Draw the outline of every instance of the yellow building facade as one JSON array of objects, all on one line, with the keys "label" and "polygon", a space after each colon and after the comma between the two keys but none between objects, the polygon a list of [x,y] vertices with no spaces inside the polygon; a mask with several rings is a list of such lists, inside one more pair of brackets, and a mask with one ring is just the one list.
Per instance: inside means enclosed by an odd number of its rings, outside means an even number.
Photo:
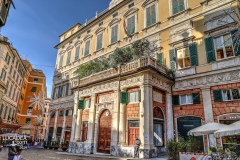
[{"label": "yellow building facade", "polygon": [[[140,156],[145,158],[156,157],[166,152],[166,143],[168,139],[177,138],[179,134],[185,138],[189,130],[204,123],[213,122],[225,123],[223,118],[226,113],[228,119],[233,115],[240,118],[240,111],[236,106],[240,98],[239,87],[239,51],[234,49],[234,42],[232,38],[237,22],[225,13],[230,13],[234,18],[233,9],[237,4],[236,0],[156,0],[112,0],[108,8],[90,20],[83,24],[78,23],[60,35],[60,43],[55,46],[58,51],[53,83],[52,101],[50,105],[50,112],[54,113],[50,120],[49,126],[52,126],[50,139],[59,137],[64,140],[65,132],[71,132],[69,152],[90,154],[94,153],[109,153],[115,156],[133,157],[138,156],[134,152],[134,141],[136,137],[141,139]],[[79,81],[75,72],[80,65],[103,56],[109,56],[117,48],[128,47],[132,42],[147,38],[156,49],[149,57],[143,57],[136,61],[119,67],[115,69],[110,69],[84,78]],[[202,150],[207,148],[203,146],[214,145],[218,143],[223,143],[221,139],[216,139],[210,135],[209,144],[206,137],[202,137]],[[73,109],[72,124],[66,128],[66,117],[69,109]],[[174,79],[166,73],[166,66],[174,71]],[[123,102],[121,96],[124,92],[129,97],[128,102]],[[63,120],[58,124],[58,114],[63,115]],[[232,97],[226,96],[226,89]],[[100,127],[106,125],[107,131]],[[232,96],[234,91],[239,96]],[[185,129],[184,126],[192,126]],[[157,60],[161,62],[159,65]]]}]

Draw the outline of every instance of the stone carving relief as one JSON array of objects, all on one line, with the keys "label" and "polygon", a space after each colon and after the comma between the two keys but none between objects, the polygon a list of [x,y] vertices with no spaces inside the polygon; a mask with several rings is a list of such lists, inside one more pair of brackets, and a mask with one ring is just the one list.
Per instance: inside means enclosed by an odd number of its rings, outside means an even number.
[{"label": "stone carving relief", "polygon": [[184,76],[196,74],[196,72],[195,67],[192,67],[190,68],[178,70],[175,72],[175,77],[183,77]]},{"label": "stone carving relief", "polygon": [[113,105],[114,107],[113,102],[110,103],[98,104],[94,105],[96,106],[96,111],[100,111],[105,109],[112,110],[113,110]]},{"label": "stone carving relief", "polygon": [[154,101],[162,103],[162,94],[158,92],[154,91],[153,92],[153,99]]},{"label": "stone carving relief", "polygon": [[142,75],[143,76],[133,77],[120,82],[121,89],[131,86],[139,85],[143,82],[144,76]]},{"label": "stone carving relief", "polygon": [[234,57],[234,58],[222,61],[212,63],[212,69],[215,70],[219,70],[223,68],[226,68],[235,66],[239,66],[240,64],[240,57]]},{"label": "stone carving relief", "polygon": [[50,105],[50,110],[53,110],[62,108],[66,108],[73,107],[74,106],[74,102],[72,101],[70,102],[69,102],[57,104]]},{"label": "stone carving relief", "polygon": [[193,29],[191,21],[187,21],[187,22],[182,23],[171,28],[170,37],[171,41],[174,42],[187,38],[191,36],[192,36],[192,27]]},{"label": "stone carving relief", "polygon": [[154,77],[150,77],[148,81],[150,81],[150,82],[152,85],[162,89],[169,92],[171,91],[171,87],[169,83],[165,81],[163,80],[165,79],[161,79]]},{"label": "stone carving relief", "polygon": [[240,80],[240,71],[234,71],[232,72],[222,73],[213,75],[203,76],[198,78],[194,78],[187,80],[176,81],[174,87],[174,91],[179,90],[185,89],[189,89],[204,86],[211,86],[228,83],[235,82]]},{"label": "stone carving relief", "polygon": [[110,101],[114,101],[114,94],[103,94],[105,95],[100,95],[99,98],[99,103],[110,102]]}]

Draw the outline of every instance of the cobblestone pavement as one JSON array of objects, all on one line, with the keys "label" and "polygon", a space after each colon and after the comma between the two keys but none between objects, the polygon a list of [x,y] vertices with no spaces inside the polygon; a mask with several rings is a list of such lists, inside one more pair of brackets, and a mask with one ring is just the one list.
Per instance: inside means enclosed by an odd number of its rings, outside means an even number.
[{"label": "cobblestone pavement", "polygon": [[[88,157],[70,155],[58,154],[57,155],[56,151],[52,150],[48,150],[40,148],[30,148],[32,149],[24,150],[23,149],[21,156],[21,160],[107,160],[118,160],[114,158],[98,158]],[[3,148],[3,149],[0,153],[0,160],[5,160],[9,159],[7,157],[8,150],[7,148]],[[58,152],[61,152],[59,149]]]}]

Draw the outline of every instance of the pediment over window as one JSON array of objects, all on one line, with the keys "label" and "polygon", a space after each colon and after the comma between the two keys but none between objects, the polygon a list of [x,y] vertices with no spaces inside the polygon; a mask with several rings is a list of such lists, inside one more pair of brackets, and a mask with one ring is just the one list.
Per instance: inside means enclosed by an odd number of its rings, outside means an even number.
[{"label": "pediment over window", "polygon": [[124,17],[127,17],[132,14],[138,11],[140,9],[136,8],[131,8],[125,12]]},{"label": "pediment over window", "polygon": [[157,1],[159,0],[145,0],[145,1],[142,5],[143,9],[144,8],[148,5]]},{"label": "pediment over window", "polygon": [[82,40],[77,40],[74,45],[76,46],[81,44],[82,42]]},{"label": "pediment over window", "polygon": [[121,18],[115,18],[111,20],[109,24],[109,26],[113,26],[112,25],[121,21]]},{"label": "pediment over window", "polygon": [[99,27],[95,32],[95,34],[97,34],[105,30],[107,28],[103,27]]},{"label": "pediment over window", "polygon": [[60,51],[59,54],[60,55],[65,53],[67,51],[64,49]]},{"label": "pediment over window", "polygon": [[72,44],[68,46],[66,50],[68,51],[69,50],[73,48],[74,46]]},{"label": "pediment over window", "polygon": [[88,34],[84,37],[84,41],[85,41],[93,37],[93,35],[92,34]]}]

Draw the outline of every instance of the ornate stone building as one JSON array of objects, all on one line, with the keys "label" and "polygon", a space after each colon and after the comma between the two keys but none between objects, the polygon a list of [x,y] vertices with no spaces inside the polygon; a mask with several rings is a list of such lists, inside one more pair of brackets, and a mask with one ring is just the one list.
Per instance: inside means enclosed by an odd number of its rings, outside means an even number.
[{"label": "ornate stone building", "polygon": [[[50,106],[51,115],[56,115],[50,119],[51,134],[54,138],[63,137],[64,132],[71,131],[71,136],[69,148],[69,152],[90,154],[103,153],[109,153],[114,156],[129,157],[134,157],[134,141],[136,137],[141,139],[140,152],[140,157],[148,158],[157,156],[166,150],[166,140],[181,136],[186,138],[188,130],[209,122],[231,123],[240,119],[239,101],[240,97],[239,50],[236,49],[233,37],[237,22],[230,17],[235,17],[233,8],[237,5],[236,0],[133,0],[126,1],[120,0],[112,0],[107,9],[82,25],[78,23],[65,32],[60,37],[60,42],[56,47],[58,51],[52,96],[53,100]],[[79,65],[83,64],[102,56],[109,56],[118,47],[125,47],[137,40],[146,38],[158,49],[148,57],[143,57],[133,62],[126,64],[115,69],[111,69],[83,78],[79,81],[75,72]],[[224,145],[232,139],[239,141],[239,137],[225,137],[216,140],[211,134],[208,145],[206,136],[198,138],[202,144],[201,150],[206,149],[205,146],[219,144]],[[170,77],[165,66],[175,71],[175,78]],[[73,117],[66,113],[69,109],[73,109]],[[66,128],[66,120],[71,117],[72,122],[67,124],[69,128]],[[230,16],[225,13],[230,13]]]}]

